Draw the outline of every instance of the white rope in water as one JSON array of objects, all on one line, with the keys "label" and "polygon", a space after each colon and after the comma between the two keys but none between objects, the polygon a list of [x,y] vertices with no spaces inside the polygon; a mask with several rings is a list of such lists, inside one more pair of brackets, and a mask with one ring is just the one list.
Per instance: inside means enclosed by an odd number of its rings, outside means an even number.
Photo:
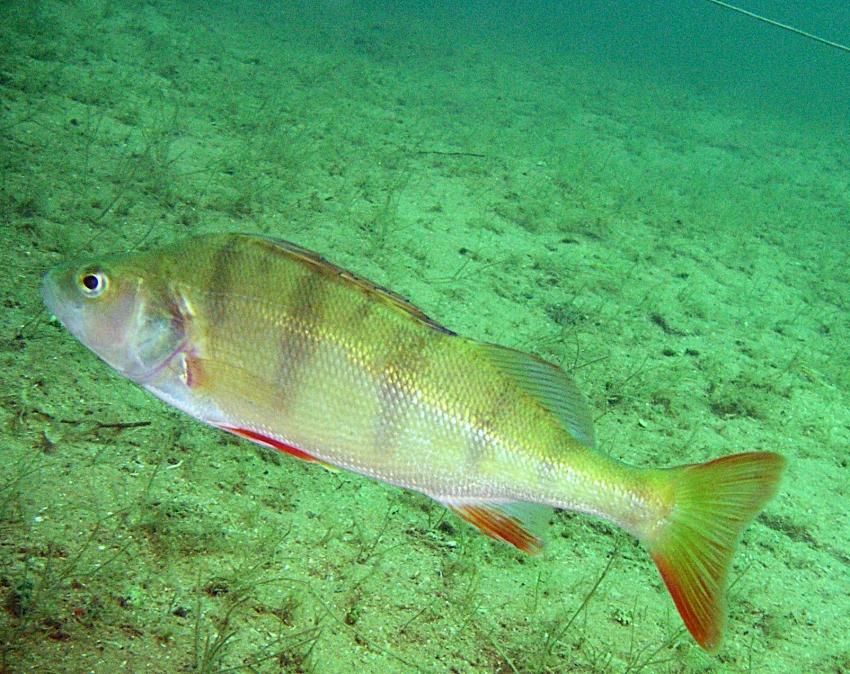
[{"label": "white rope in water", "polygon": [[731,10],[779,28],[786,30],[804,37],[837,49],[850,53],[850,47],[833,41],[828,40],[790,25],[779,22],[728,3],[721,0],[707,0],[711,3]]}]

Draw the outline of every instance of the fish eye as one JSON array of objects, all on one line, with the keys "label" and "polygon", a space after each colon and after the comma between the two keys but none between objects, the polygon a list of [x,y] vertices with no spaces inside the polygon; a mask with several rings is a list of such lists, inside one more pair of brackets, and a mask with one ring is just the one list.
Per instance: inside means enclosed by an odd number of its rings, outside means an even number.
[{"label": "fish eye", "polygon": [[108,278],[101,270],[85,270],[79,276],[78,280],[79,286],[83,294],[90,298],[95,298],[101,295],[105,290],[108,284]]}]

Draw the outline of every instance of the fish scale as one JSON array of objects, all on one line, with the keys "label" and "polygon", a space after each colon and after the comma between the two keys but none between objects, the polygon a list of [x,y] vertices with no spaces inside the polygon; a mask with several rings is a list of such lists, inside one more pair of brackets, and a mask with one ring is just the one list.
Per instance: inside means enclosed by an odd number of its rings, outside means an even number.
[{"label": "fish scale", "polygon": [[66,263],[46,274],[42,291],[47,306],[78,339],[124,376],[196,419],[306,460],[347,469],[433,497],[488,535],[535,554],[542,546],[542,533],[552,507],[579,511],[612,521],[642,541],[656,563],[686,626],[699,644],[711,652],[719,648],[725,624],[725,587],[732,556],[742,530],[775,492],[785,463],[779,454],[750,451],[699,464],[667,468],[631,467],[595,450],[591,413],[575,383],[559,368],[531,355],[462,337],[439,325],[403,298],[329,262],[317,254],[288,242],[246,234],[213,234],[193,238],[147,253],[133,253]]}]

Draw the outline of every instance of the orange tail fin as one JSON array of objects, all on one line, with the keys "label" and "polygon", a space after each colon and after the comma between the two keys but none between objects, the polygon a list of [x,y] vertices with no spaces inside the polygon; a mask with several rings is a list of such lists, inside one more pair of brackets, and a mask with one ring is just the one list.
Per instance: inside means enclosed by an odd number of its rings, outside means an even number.
[{"label": "orange tail fin", "polygon": [[754,452],[728,456],[705,463],[678,467],[670,470],[674,500],[667,524],[648,542],[651,555],[657,565],[688,630],[702,647],[711,652],[718,648],[722,639],[726,613],[726,581],[732,557],[742,530],[775,493],[785,462],[779,454]]}]

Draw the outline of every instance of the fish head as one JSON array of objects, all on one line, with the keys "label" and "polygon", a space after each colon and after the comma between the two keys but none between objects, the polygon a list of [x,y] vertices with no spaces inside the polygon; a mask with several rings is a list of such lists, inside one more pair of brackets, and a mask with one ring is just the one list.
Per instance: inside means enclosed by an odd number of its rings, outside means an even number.
[{"label": "fish head", "polygon": [[156,272],[155,260],[147,256],[126,256],[66,263],[49,271],[43,279],[42,294],[46,306],[77,339],[121,374],[138,383],[150,381],[185,347],[183,316],[173,298],[173,294]]}]

